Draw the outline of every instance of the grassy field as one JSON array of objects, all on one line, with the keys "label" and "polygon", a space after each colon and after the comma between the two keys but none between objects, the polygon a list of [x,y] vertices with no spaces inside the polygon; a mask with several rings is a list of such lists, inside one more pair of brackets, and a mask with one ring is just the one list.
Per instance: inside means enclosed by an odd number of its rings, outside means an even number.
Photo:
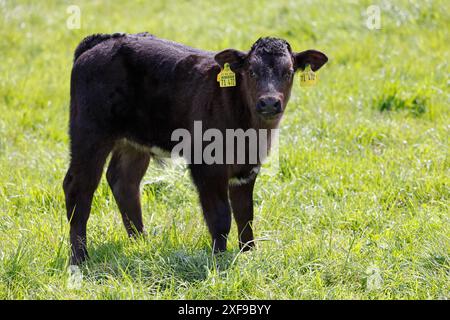
[{"label": "grassy field", "polygon": [[[253,1],[155,1],[81,1],[0,1],[0,299],[220,299],[450,299],[450,180],[449,142],[450,130],[449,86],[450,2],[445,1]],[[247,50],[258,37],[270,35],[285,38],[296,51],[313,48],[326,52],[330,61],[320,72],[320,81],[317,87],[306,89],[295,85],[289,107],[281,126],[279,170],[275,176],[261,176],[255,190],[257,251],[239,254],[235,225],[230,236],[229,251],[221,257],[212,257],[209,236],[187,170],[165,169],[152,165],[142,184],[144,219],[149,237],[134,241],[128,240],[116,205],[104,177],[96,193],[88,229],[90,261],[71,277],[68,268],[68,226],[66,222],[62,182],[68,163],[68,126],[69,80],[74,48],[84,36],[92,33],[137,32],[143,31],[203,49],[219,50],[231,47]],[[371,30],[366,27],[366,8],[372,4],[381,5],[381,30]],[[81,8],[81,29],[66,28],[67,7],[75,3]]]}]

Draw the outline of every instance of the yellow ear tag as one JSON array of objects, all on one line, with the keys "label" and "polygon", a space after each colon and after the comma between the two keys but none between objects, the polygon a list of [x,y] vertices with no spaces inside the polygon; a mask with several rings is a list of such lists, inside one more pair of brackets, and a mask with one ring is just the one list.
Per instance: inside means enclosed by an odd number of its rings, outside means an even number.
[{"label": "yellow ear tag", "polygon": [[300,74],[300,86],[305,87],[315,86],[317,82],[318,78],[316,74],[311,69],[310,65],[308,63],[305,68]]},{"label": "yellow ear tag", "polygon": [[230,67],[229,63],[224,63],[224,67],[221,71],[217,76],[217,80],[219,83],[221,88],[222,87],[231,87],[236,86],[236,78],[235,74],[230,68]]}]

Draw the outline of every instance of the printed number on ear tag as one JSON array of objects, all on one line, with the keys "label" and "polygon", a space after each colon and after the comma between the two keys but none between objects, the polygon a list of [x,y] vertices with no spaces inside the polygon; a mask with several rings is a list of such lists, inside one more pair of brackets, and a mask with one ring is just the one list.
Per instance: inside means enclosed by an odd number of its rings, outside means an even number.
[{"label": "printed number on ear tag", "polygon": [[311,69],[310,65],[306,65],[305,69],[304,70],[300,75],[300,86],[305,87],[313,86],[316,85],[317,81],[317,75]]},{"label": "printed number on ear tag", "polygon": [[236,78],[235,74],[230,68],[230,67],[229,63],[224,63],[224,67],[221,71],[217,76],[217,80],[219,83],[221,88],[222,87],[231,87],[236,86]]}]

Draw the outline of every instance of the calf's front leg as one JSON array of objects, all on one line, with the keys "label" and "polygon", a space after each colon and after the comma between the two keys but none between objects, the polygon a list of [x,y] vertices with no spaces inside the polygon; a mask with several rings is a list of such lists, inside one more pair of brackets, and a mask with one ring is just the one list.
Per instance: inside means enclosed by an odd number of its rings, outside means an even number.
[{"label": "calf's front leg", "polygon": [[213,175],[200,168],[195,168],[191,170],[194,182],[197,188],[205,220],[212,238],[212,245],[215,253],[221,252],[226,250],[227,240],[231,225],[231,211],[228,198],[228,182],[226,178],[220,175]]},{"label": "calf's front leg", "polygon": [[229,194],[234,217],[237,225],[238,230],[239,244],[242,251],[246,251],[249,250],[255,246],[252,227],[253,217],[253,192],[255,181],[255,179],[241,185],[230,185],[229,190]]}]

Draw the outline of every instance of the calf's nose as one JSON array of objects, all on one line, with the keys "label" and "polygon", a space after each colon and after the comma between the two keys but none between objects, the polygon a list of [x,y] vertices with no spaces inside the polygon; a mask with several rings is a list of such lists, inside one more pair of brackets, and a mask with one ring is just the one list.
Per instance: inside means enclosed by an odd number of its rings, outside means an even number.
[{"label": "calf's nose", "polygon": [[281,100],[275,97],[263,97],[258,100],[256,108],[258,113],[263,114],[261,115],[272,116],[281,113],[282,110],[281,105]]}]

